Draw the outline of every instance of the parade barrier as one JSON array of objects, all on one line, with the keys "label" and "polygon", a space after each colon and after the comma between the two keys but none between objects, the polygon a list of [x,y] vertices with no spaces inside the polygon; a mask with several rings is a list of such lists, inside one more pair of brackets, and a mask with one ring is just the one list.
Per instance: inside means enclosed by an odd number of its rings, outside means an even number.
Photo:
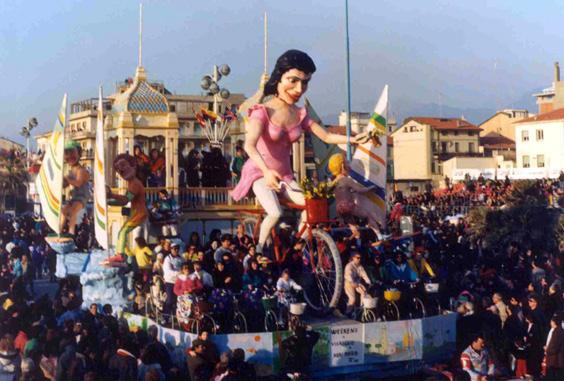
[{"label": "parade barrier", "polygon": [[[456,313],[419,319],[386,322],[364,323],[349,320],[314,324],[313,329],[320,334],[320,338],[313,350],[312,369],[316,377],[327,377],[343,374],[360,374],[368,372],[372,375],[386,377],[414,373],[426,363],[450,359],[455,350],[456,344]],[[286,355],[281,349],[281,342],[292,334],[287,331],[275,332],[213,335],[211,338],[220,352],[240,348],[245,351],[247,360],[255,365],[258,375],[265,376],[278,373]],[[181,367],[186,367],[186,349],[190,347],[197,335],[160,326],[155,321],[143,316],[125,313],[121,316],[128,322],[130,329],[134,330],[141,329],[146,330],[150,325],[158,326],[159,340],[165,344],[171,353],[174,362]]]},{"label": "parade barrier", "polygon": [[461,168],[453,170],[450,177],[455,181],[465,180],[466,176],[470,176],[470,178],[475,180],[481,176],[485,179],[494,179],[503,180],[507,177],[512,180],[540,179],[545,178],[558,178],[561,172],[564,171],[564,168],[550,168],[545,167],[541,168],[484,168],[480,169],[466,168]]}]

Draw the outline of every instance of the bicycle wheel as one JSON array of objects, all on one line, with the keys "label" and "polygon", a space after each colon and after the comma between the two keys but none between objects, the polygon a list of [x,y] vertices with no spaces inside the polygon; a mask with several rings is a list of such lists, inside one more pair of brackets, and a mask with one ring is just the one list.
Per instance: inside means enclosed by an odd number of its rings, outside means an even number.
[{"label": "bicycle wheel", "polygon": [[232,332],[235,333],[247,333],[247,323],[246,319],[242,313],[240,312],[235,312],[233,317],[232,328]]},{"label": "bicycle wheel", "polygon": [[376,316],[372,310],[368,309],[364,309],[364,310],[361,317],[361,322],[364,323],[368,323],[375,322],[376,320]]},{"label": "bicycle wheel", "polygon": [[267,310],[265,314],[264,327],[266,332],[273,332],[277,330],[277,318],[275,314],[272,310]]},{"label": "bicycle wheel", "polygon": [[411,319],[416,319],[423,318],[427,315],[426,314],[425,308],[423,302],[417,297],[413,297],[412,302],[411,309],[409,315]]},{"label": "bicycle wheel", "polygon": [[343,286],[343,272],[340,254],[332,237],[327,233],[320,229],[312,229],[312,240],[306,239],[306,245],[304,249],[304,257],[311,262],[306,267],[304,275],[304,297],[308,305],[317,312],[326,312],[330,309],[336,307],[340,298]]},{"label": "bicycle wheel", "polygon": [[396,303],[393,301],[384,301],[384,303],[382,307],[382,318],[386,321],[394,321],[399,320],[400,314],[399,315],[399,310]]}]

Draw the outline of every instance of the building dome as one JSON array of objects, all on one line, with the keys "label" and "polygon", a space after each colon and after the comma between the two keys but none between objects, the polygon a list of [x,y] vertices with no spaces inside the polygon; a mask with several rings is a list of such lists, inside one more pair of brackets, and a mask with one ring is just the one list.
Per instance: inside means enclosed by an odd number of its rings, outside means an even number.
[{"label": "building dome", "polygon": [[138,67],[134,82],[128,90],[117,96],[113,107],[115,111],[127,111],[132,113],[151,114],[160,114],[169,112],[169,107],[165,96],[151,86],[146,80],[146,76],[142,67]]}]

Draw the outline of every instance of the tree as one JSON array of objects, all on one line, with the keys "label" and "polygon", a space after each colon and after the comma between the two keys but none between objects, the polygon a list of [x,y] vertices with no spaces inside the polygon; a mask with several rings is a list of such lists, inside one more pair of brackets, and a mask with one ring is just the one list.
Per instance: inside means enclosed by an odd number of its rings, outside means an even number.
[{"label": "tree", "polygon": [[12,196],[15,198],[25,197],[26,193],[26,185],[28,181],[28,174],[22,161],[18,158],[12,158],[0,157],[0,208],[5,209],[6,197]]},{"label": "tree", "polygon": [[539,184],[534,181],[516,181],[506,200],[506,205],[500,209],[492,210],[485,208],[477,208],[470,213],[469,222],[473,235],[484,239],[487,246],[493,249],[503,249],[513,242],[517,242],[538,252],[554,252],[558,246],[559,225],[560,211],[556,209],[548,208],[548,203]]}]

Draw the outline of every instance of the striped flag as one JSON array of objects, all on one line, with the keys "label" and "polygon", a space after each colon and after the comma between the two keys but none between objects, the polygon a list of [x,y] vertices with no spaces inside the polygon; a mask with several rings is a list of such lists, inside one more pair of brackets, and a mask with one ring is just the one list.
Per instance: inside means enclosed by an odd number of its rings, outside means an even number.
[{"label": "striped flag", "polygon": [[44,156],[40,170],[35,180],[35,184],[40,201],[44,218],[47,223],[55,233],[60,234],[60,220],[62,204],[63,186],[64,145],[64,130],[66,123],[67,95],[65,94],[63,98],[59,113]]},{"label": "striped flag", "polygon": [[386,185],[387,169],[386,165],[387,155],[387,127],[388,85],[386,85],[383,90],[381,95],[367,126],[367,131],[374,131],[379,142],[372,140],[362,145],[358,145],[355,151],[350,165],[351,167],[350,176],[359,183],[367,187],[374,187],[373,191],[362,194],[362,208],[374,208],[378,215],[380,224],[385,227],[386,221]]},{"label": "striped flag", "polygon": [[99,92],[99,97],[97,113],[96,138],[94,165],[93,171],[94,173],[94,214],[95,236],[100,246],[107,250],[109,246],[108,237],[108,226],[106,194],[105,168],[104,141],[104,127],[103,104],[102,88],[100,85]]}]

